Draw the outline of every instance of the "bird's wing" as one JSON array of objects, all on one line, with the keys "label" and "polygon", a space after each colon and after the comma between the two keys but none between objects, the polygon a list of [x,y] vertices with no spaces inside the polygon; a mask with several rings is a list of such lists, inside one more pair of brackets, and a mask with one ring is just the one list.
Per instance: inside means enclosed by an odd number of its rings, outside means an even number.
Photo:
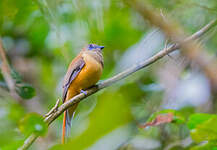
[{"label": "bird's wing", "polygon": [[65,101],[68,89],[73,80],[75,79],[82,69],[84,67],[85,63],[85,62],[81,56],[80,55],[74,59],[71,63],[67,72],[64,79],[63,90],[63,98],[62,96],[63,103]]}]

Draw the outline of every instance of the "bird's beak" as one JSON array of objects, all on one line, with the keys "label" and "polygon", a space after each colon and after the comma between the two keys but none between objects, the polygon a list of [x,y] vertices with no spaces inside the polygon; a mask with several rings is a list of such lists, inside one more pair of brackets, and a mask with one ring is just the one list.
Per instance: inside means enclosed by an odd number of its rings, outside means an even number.
[{"label": "bird's beak", "polygon": [[103,48],[104,50],[104,46],[98,46],[98,48],[102,50]]}]

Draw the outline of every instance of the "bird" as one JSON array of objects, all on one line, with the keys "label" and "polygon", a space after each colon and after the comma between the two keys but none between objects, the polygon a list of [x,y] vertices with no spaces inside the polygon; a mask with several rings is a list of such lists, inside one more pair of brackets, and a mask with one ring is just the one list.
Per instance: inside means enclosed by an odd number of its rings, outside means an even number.
[{"label": "bird", "polygon": [[[90,44],[86,46],[80,51],[80,52],[71,62],[64,78],[63,85],[63,93],[62,97],[63,103],[69,100],[78,94],[82,93],[87,94],[85,90],[86,89],[90,87],[95,85],[99,80],[102,74],[103,69],[104,65],[103,57],[102,53],[102,49],[104,49],[104,46],[100,46],[95,44]],[[63,145],[65,143],[66,133],[68,133],[70,129],[71,125],[71,121],[73,118],[76,109],[79,103],[75,103],[74,105],[67,109],[64,113],[63,121],[62,134],[62,141]]]}]

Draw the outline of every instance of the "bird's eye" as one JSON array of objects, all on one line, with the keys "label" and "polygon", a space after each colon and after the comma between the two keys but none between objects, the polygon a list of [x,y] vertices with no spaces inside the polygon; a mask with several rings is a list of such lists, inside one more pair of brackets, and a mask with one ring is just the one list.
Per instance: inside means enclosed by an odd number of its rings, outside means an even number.
[{"label": "bird's eye", "polygon": [[89,50],[93,49],[94,47],[93,43],[92,45],[91,43],[88,48],[89,48]]}]

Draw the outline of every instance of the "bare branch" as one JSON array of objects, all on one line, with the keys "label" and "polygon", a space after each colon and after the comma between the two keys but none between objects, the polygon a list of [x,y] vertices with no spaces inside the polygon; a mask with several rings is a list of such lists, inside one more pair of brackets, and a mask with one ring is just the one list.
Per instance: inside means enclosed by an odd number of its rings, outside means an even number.
[{"label": "bare branch", "polygon": [[15,82],[12,77],[11,74],[10,66],[9,66],[6,56],[3,46],[1,39],[0,40],[0,52],[1,64],[1,68],[2,74],[9,89],[10,93],[13,98],[19,102],[20,102],[21,98],[19,96],[16,92],[16,88],[15,90],[16,87]]},{"label": "bare branch", "polygon": [[[88,93],[85,95],[82,93],[76,96],[62,104],[57,110],[52,113],[47,117],[43,120],[49,125],[50,124],[57,118],[67,109],[74,104],[81,101],[85,98],[95,93],[100,90],[109,86],[117,82],[140,70],[148,66],[157,61],[163,57],[176,50],[180,48],[180,45],[178,44],[173,44],[173,45],[159,52],[147,60],[139,63],[114,76],[106,80],[91,88],[86,91]],[[217,21],[215,20],[212,21],[200,30],[184,40],[186,42],[196,39],[200,37],[204,34],[215,25]],[[36,140],[38,136],[34,134],[32,134],[26,139],[24,143],[19,149],[20,150],[25,150]]]}]

